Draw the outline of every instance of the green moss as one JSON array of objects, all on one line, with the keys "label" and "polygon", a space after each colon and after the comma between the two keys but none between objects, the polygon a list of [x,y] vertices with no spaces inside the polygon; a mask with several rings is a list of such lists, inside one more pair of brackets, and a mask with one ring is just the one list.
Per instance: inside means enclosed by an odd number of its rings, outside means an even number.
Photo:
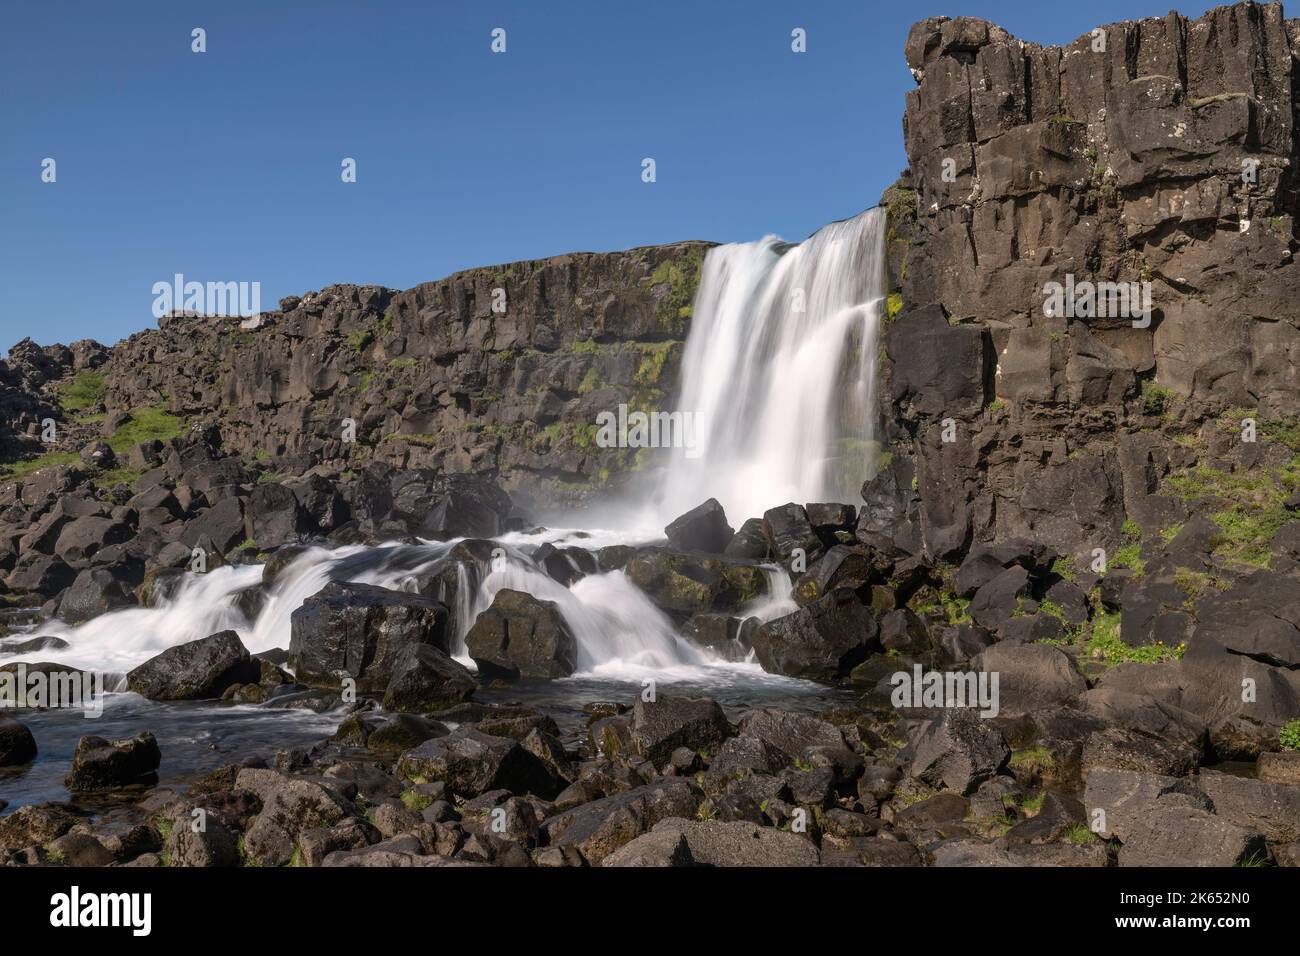
[{"label": "green moss", "polygon": [[1094,619],[1086,648],[1093,657],[1112,665],[1123,663],[1158,663],[1180,659],[1185,650],[1185,645],[1167,646],[1162,643],[1131,647],[1119,638],[1120,620],[1119,611],[1100,615]]},{"label": "green moss", "polygon": [[1279,736],[1279,743],[1282,750],[1287,751],[1300,751],[1300,717],[1291,720],[1280,729]]},{"label": "green moss", "polygon": [[66,452],[51,452],[34,459],[16,462],[6,465],[0,475],[0,479],[6,480],[21,480],[40,470],[66,464],[76,463],[80,459],[76,453]]},{"label": "green moss", "polygon": [[587,371],[578,387],[578,394],[587,394],[600,387],[603,383],[601,374],[598,368],[593,365]]},{"label": "green moss", "polygon": [[641,346],[643,354],[642,358],[634,377],[634,383],[641,385],[654,385],[660,380],[672,343],[653,344]]},{"label": "green moss", "polygon": [[106,377],[104,373],[88,369],[84,369],[79,371],[70,379],[59,384],[58,388],[60,403],[64,410],[70,412],[80,411],[96,405],[103,397],[106,385]]},{"label": "green moss", "polygon": [[903,309],[903,299],[901,293],[895,292],[889,294],[886,301],[886,315],[887,321],[892,322]]},{"label": "green moss", "polygon": [[354,352],[360,353],[371,344],[374,342],[374,334],[369,330],[360,330],[350,333],[347,337],[347,342]]},{"label": "green moss", "polygon": [[1010,769],[1036,776],[1053,772],[1056,768],[1057,763],[1054,754],[1047,748],[1039,746],[1015,751],[1011,756],[1009,763]]},{"label": "green moss", "polygon": [[692,302],[699,280],[699,274],[704,254],[702,250],[693,248],[673,258],[667,259],[657,265],[650,278],[652,288],[667,287],[662,292],[656,313],[660,327],[679,337],[685,332],[685,322],[692,315]]},{"label": "green moss", "polygon": [[106,441],[115,454],[122,455],[140,443],[154,440],[165,442],[180,435],[184,426],[183,419],[168,412],[165,405],[160,404],[138,408],[131,410],[131,420],[123,425]]},{"label": "green moss", "polygon": [[1142,392],[1143,410],[1147,415],[1163,415],[1172,405],[1176,397],[1175,393],[1170,389],[1149,381],[1143,384]]},{"label": "green moss", "polygon": [[1074,583],[1077,579],[1077,572],[1067,557],[1062,556],[1057,558],[1054,562],[1051,569],[1054,574],[1067,581]]},{"label": "green moss", "polygon": [[401,802],[410,810],[416,813],[420,813],[433,803],[433,798],[429,795],[410,788],[400,795]]},{"label": "green moss", "polygon": [[1083,824],[1075,824],[1066,831],[1064,838],[1067,844],[1078,846],[1087,846],[1101,841],[1097,834]]}]

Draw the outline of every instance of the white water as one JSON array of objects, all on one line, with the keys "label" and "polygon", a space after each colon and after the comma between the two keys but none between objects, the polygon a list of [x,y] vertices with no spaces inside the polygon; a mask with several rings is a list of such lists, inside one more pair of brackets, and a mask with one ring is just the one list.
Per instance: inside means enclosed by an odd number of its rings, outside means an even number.
[{"label": "white water", "polygon": [[[517,589],[556,603],[578,642],[578,676],[620,680],[785,680],[765,675],[756,663],[728,663],[680,638],[671,621],[620,571],[589,575],[566,587],[547,576],[529,557],[542,543],[590,549],[658,540],[665,521],[713,496],[722,502],[733,525],[787,501],[855,501],[867,472],[877,328],[884,296],[884,212],[875,210],[828,226],[801,244],[790,245],[770,236],[756,243],[715,247],[706,257],[684,361],[681,408],[702,414],[706,426],[698,459],[676,453],[646,531],[564,530],[507,534],[496,540],[505,553],[491,564],[464,560],[457,565],[455,653],[467,665],[463,636],[501,588]],[[120,675],[168,647],[234,628],[252,653],[290,646],[291,614],[332,579],[415,591],[423,573],[453,550],[454,542],[309,549],[282,570],[251,621],[238,608],[240,592],[261,583],[262,566],[227,567],[187,577],[159,607],[112,612],[75,628],[52,620],[32,632],[61,637],[70,647],[2,658],[50,661]],[[794,611],[789,576],[775,568],[768,571],[768,593],[740,613],[766,620]],[[792,309],[796,289],[806,298],[804,312]]]},{"label": "white water", "polygon": [[715,496],[734,525],[785,502],[858,501],[861,484],[869,475],[877,333],[887,291],[884,258],[885,211],[873,208],[851,219],[828,225],[799,245],[789,245],[771,235],[758,242],[714,247],[706,256],[683,360],[680,410],[694,414],[702,434],[689,457],[685,449],[674,452],[658,511],[669,519]]}]

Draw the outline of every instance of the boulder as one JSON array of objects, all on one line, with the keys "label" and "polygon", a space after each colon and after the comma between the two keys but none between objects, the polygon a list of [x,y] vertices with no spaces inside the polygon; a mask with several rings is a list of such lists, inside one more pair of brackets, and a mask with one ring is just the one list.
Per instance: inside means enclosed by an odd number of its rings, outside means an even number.
[{"label": "boulder", "polygon": [[484,677],[511,680],[523,678],[553,678],[569,676],[576,669],[578,649],[575,638],[555,603],[541,600],[521,591],[502,589],[495,594],[492,604],[478,616],[465,638],[467,650]]},{"label": "boulder", "polygon": [[112,518],[95,516],[83,516],[75,519],[62,529],[55,544],[55,553],[74,569],[81,569],[89,566],[92,558],[102,549],[128,541],[132,536],[131,527],[124,522]]},{"label": "boulder", "polygon": [[411,712],[425,712],[445,708],[469,699],[478,687],[478,682],[470,671],[436,647],[425,644],[415,644],[404,647],[393,662],[390,677],[382,703],[387,710]]},{"label": "boulder", "polygon": [[689,551],[698,551],[710,554],[723,554],[735,534],[727,521],[723,507],[715,498],[711,498],[702,504],[675,519],[664,530],[670,545],[674,550]]},{"label": "boulder", "polygon": [[980,717],[976,711],[966,708],[946,710],[940,718],[924,722],[917,730],[913,743],[913,758],[910,770],[912,776],[931,786],[946,788],[968,796],[1004,767],[1010,756],[1010,751],[1001,732],[991,721]]},{"label": "boulder", "polygon": [[640,866],[778,867],[805,867],[819,865],[821,855],[811,840],[793,833],[751,823],[715,821],[701,822],[678,818],[669,818],[658,822],[650,832],[631,841],[603,859],[601,865],[607,867]]},{"label": "boulder", "polygon": [[734,732],[721,707],[714,700],[673,697],[659,695],[650,703],[639,696],[633,708],[631,735],[633,751],[661,768],[665,766],[676,749],[682,746],[696,752],[715,753],[720,745]]},{"label": "boulder", "polygon": [[726,557],[749,561],[766,561],[769,555],[769,546],[762,518],[751,518],[746,520],[725,547],[723,553]]},{"label": "boulder", "polygon": [[25,725],[8,715],[0,714],[0,767],[15,766],[30,763],[38,753],[36,742],[31,732]]},{"label": "boulder", "polygon": [[252,659],[235,631],[226,630],[202,639],[171,647],[129,672],[126,680],[130,690],[152,700],[194,700],[219,698],[230,686],[259,682],[261,671],[260,664]]},{"label": "boulder", "polygon": [[853,591],[838,589],[811,602],[794,613],[765,622],[753,635],[753,644],[757,660],[766,671],[793,677],[830,682],[842,677],[865,659],[877,641],[878,629],[877,621],[870,608],[863,605]]},{"label": "boulder", "polygon": [[268,551],[298,540],[304,534],[312,530],[312,524],[300,506],[297,497],[291,489],[279,483],[269,482],[258,485],[248,497],[244,511],[245,539],[253,541],[258,550]]},{"label": "boulder", "polygon": [[136,605],[135,589],[142,581],[144,575],[127,566],[89,568],[80,571],[70,587],[64,592],[59,605],[59,617],[69,623],[80,623],[116,609]]},{"label": "boulder", "polygon": [[444,605],[427,597],[364,584],[333,582],[305,601],[291,616],[290,658],[298,681],[316,686],[338,687],[342,675],[356,679],[358,691],[378,693],[386,690],[392,675],[393,664],[402,650],[411,645],[429,645],[449,655],[451,637],[447,629],[448,612]]},{"label": "boulder", "polygon": [[1014,717],[1067,702],[1088,690],[1087,682],[1071,657],[1055,647],[1031,644],[1019,645],[996,644],[982,651],[974,660],[973,667],[979,671],[998,674],[999,713],[1005,717]]},{"label": "boulder", "polygon": [[533,793],[544,798],[553,797],[563,786],[544,763],[514,740],[485,734],[472,727],[462,727],[445,736],[426,741],[403,755],[398,764],[399,772],[412,780],[443,781],[449,790],[461,796],[470,797],[492,790],[504,789],[517,794]]},{"label": "boulder", "polygon": [[616,850],[652,829],[660,821],[672,817],[695,817],[700,803],[700,794],[683,778],[668,777],[647,785],[641,786],[620,794],[595,800],[548,818],[542,825],[542,836],[551,847],[573,847],[580,851],[589,864],[598,865]]},{"label": "boulder", "polygon": [[92,736],[81,737],[75,749],[71,770],[64,784],[73,792],[84,792],[154,782],[162,756],[153,734],[147,731],[130,738],[114,741]]},{"label": "boulder", "polygon": [[820,538],[810,522],[806,510],[801,506],[791,502],[764,512],[764,529],[771,551],[778,560],[788,565],[797,552],[801,552],[807,567],[822,554],[824,549]]}]

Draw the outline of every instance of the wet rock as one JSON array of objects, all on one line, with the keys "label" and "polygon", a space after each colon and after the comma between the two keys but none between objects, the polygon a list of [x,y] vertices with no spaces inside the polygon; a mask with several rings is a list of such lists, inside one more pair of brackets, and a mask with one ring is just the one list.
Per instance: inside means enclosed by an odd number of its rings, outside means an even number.
[{"label": "wet rock", "polygon": [[8,715],[0,714],[0,767],[8,767],[30,763],[37,754],[37,744],[30,730],[22,723]]},{"label": "wet rock", "polygon": [[298,681],[317,686],[337,687],[341,676],[355,677],[359,692],[384,692],[391,678],[393,664],[402,650],[411,645],[430,645],[447,654],[450,650],[447,628],[448,611],[442,604],[422,596],[368,585],[334,582],[306,600],[291,616],[290,656]]},{"label": "wet rock", "polygon": [[35,845],[42,845],[67,833],[78,821],[78,817],[63,807],[53,804],[37,804],[18,807],[13,813],[0,818],[0,850],[16,850]]},{"label": "wet rock", "polygon": [[668,551],[660,548],[641,548],[627,563],[624,570],[633,583],[648,595],[656,606],[672,614],[686,615],[714,611],[735,611],[762,595],[767,588],[766,577],[761,567],[728,559]]},{"label": "wet rock", "polygon": [[234,685],[257,682],[261,675],[260,665],[252,659],[235,631],[227,630],[199,640],[173,646],[128,673],[127,680],[129,689],[151,700],[192,700],[220,698],[227,689]]},{"label": "wet rock", "polygon": [[714,498],[710,498],[702,504],[678,517],[663,530],[672,549],[684,551],[698,551],[709,554],[722,554],[732,540],[734,533],[727,521],[723,506]]},{"label": "wet rock", "polygon": [[278,483],[271,482],[258,485],[248,497],[244,511],[245,539],[253,541],[258,550],[271,550],[296,541],[304,534],[312,530],[312,524],[303,511],[294,492],[289,488]]},{"label": "wet rock", "polygon": [[756,658],[766,671],[810,680],[833,681],[845,675],[866,657],[877,639],[878,627],[875,615],[850,591],[840,589],[815,600],[792,614],[769,621],[754,633],[753,642]]},{"label": "wet rock", "polygon": [[794,582],[794,598],[801,607],[840,588],[858,591],[876,579],[876,570],[869,554],[858,546],[834,545]]},{"label": "wet rock", "polygon": [[137,784],[151,783],[156,780],[156,772],[161,762],[161,754],[153,734],[147,731],[130,738],[114,741],[92,736],[84,736],[79,740],[74,753],[71,771],[64,782],[69,790],[76,792],[90,791]]},{"label": "wet rock", "polygon": [[789,565],[794,557],[800,554],[808,566],[822,554],[824,549],[820,538],[813,527],[804,508],[794,503],[788,503],[765,512],[763,517],[765,533],[774,556],[783,563]]},{"label": "wet rock", "polygon": [[766,561],[769,555],[769,546],[762,518],[751,518],[746,520],[725,547],[723,554],[728,557],[748,561]]},{"label": "wet rock", "polygon": [[568,676],[577,668],[577,644],[556,603],[540,600],[522,591],[503,589],[497,592],[490,607],[480,614],[465,638],[466,648],[482,674],[489,679],[552,678]]},{"label": "wet rock", "polygon": [[143,574],[125,566],[116,566],[111,568],[100,567],[82,570],[68,589],[64,592],[59,605],[59,617],[69,623],[80,623],[118,608],[136,606],[135,588],[141,583]]},{"label": "wet rock", "polygon": [[469,699],[478,687],[478,682],[469,670],[434,646],[426,644],[415,644],[404,647],[392,664],[391,676],[383,700],[385,709],[400,711],[429,711],[441,709]]}]

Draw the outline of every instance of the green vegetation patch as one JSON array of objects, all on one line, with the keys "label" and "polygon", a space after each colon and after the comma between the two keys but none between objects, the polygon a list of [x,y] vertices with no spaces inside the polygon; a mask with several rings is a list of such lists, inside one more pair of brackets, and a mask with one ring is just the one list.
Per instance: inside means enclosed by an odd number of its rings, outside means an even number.
[{"label": "green vegetation patch", "polygon": [[88,369],[79,370],[72,378],[59,384],[58,388],[60,404],[66,412],[78,412],[95,406],[103,397],[106,386],[106,377],[104,373]]}]

